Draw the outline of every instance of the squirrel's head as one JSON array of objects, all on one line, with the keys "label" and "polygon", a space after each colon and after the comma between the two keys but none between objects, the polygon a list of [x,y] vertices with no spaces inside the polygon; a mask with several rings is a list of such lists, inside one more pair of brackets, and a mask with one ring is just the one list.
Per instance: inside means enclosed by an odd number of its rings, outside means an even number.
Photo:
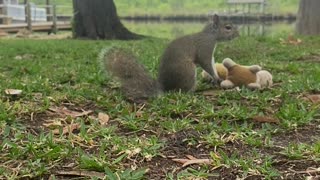
[{"label": "squirrel's head", "polygon": [[203,32],[207,33],[211,33],[215,34],[218,41],[223,41],[230,40],[234,38],[239,36],[239,33],[236,27],[231,23],[221,21],[218,15],[217,16],[216,14],[211,17],[210,16],[210,21],[208,25],[203,29]]}]

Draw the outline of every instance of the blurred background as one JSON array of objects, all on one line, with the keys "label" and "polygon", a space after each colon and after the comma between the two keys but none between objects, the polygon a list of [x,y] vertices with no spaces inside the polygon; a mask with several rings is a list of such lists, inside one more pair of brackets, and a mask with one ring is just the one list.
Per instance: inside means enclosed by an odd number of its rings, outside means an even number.
[{"label": "blurred background", "polygon": [[[213,0],[201,0],[197,1],[191,0],[114,0],[118,14],[125,26],[132,31],[141,34],[150,35],[162,38],[171,38],[198,31],[202,28],[208,15],[218,14],[237,24],[240,29],[242,35],[265,35],[272,36],[276,34],[290,34],[294,32],[296,16],[299,4],[299,0]],[[32,2],[33,6],[40,9],[45,9],[52,12],[46,3],[55,4],[57,16],[60,21],[72,21],[73,10],[72,5],[72,1],[68,0],[0,0],[8,4],[13,4],[10,6],[15,6],[14,3],[23,4],[27,2]],[[11,20],[10,24],[16,22]],[[37,14],[39,15],[41,10]]]}]

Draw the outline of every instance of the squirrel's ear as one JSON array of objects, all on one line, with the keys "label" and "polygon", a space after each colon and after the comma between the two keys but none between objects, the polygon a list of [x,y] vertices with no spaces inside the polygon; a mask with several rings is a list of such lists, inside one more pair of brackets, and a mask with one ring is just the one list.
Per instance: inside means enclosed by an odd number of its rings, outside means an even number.
[{"label": "squirrel's ear", "polygon": [[220,21],[219,16],[217,14],[213,14],[215,15],[211,16],[210,21],[214,23],[216,25],[218,25]]}]

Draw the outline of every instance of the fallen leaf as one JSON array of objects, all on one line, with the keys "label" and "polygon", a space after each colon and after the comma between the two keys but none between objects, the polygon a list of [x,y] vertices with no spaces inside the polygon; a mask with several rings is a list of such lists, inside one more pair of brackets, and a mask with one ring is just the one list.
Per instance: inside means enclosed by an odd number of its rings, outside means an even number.
[{"label": "fallen leaf", "polygon": [[72,168],[76,166],[76,163],[73,162],[65,165],[63,165],[63,168]]},{"label": "fallen leaf", "polygon": [[189,165],[196,164],[205,164],[210,165],[212,162],[212,160],[208,159],[171,159],[176,162],[184,164],[181,166],[184,167],[185,167]]},{"label": "fallen leaf", "polygon": [[45,121],[48,123],[43,123],[43,127],[44,126],[48,128],[61,127],[62,125],[61,121],[57,120],[51,120],[49,121]]},{"label": "fallen leaf", "polygon": [[5,92],[7,95],[20,95],[22,92],[22,90],[14,89],[6,89]]},{"label": "fallen leaf", "polygon": [[93,111],[90,110],[88,111],[79,112],[70,110],[65,107],[52,107],[48,109],[54,112],[56,112],[62,115],[71,116],[73,118],[79,117],[86,116],[93,112]]},{"label": "fallen leaf", "polygon": [[308,95],[306,96],[307,100],[311,101],[312,103],[316,104],[320,103],[320,94],[314,94],[312,95]]},{"label": "fallen leaf", "polygon": [[[68,133],[71,133],[75,130],[80,129],[80,124],[76,123],[75,124],[71,124],[64,127],[63,126],[62,133],[64,135]],[[58,129],[56,129],[51,132],[54,132],[52,133],[56,135],[60,134],[60,130]]]},{"label": "fallen leaf", "polygon": [[191,160],[197,159],[194,157],[195,156],[190,155],[186,155],[187,158]]},{"label": "fallen leaf", "polygon": [[98,115],[98,119],[101,125],[107,125],[110,118],[109,115],[105,114],[106,113],[101,113],[101,111]]},{"label": "fallen leaf", "polygon": [[172,159],[173,161],[183,164],[190,160],[191,159]]},{"label": "fallen leaf", "polygon": [[221,90],[211,89],[210,90],[206,90],[201,92],[203,94],[201,95],[208,96],[216,96],[220,94],[221,94],[222,91]]},{"label": "fallen leaf", "polygon": [[129,149],[124,152],[128,155],[129,158],[138,154],[141,152],[141,148],[136,148],[132,150],[129,150]]},{"label": "fallen leaf", "polygon": [[285,40],[282,38],[280,38],[280,42],[281,44],[285,44],[298,45],[302,43],[302,40],[298,38],[296,39],[292,36],[294,35],[288,35],[287,39]]},{"label": "fallen leaf", "polygon": [[265,123],[274,123],[278,124],[279,122],[279,120],[275,118],[271,117],[261,116],[256,116],[252,117],[252,120],[256,122]]},{"label": "fallen leaf", "polygon": [[148,154],[144,156],[146,159],[146,161],[151,161],[153,156],[149,154]]},{"label": "fallen leaf", "polygon": [[136,117],[139,118],[143,117],[143,111],[137,111],[136,113]]}]

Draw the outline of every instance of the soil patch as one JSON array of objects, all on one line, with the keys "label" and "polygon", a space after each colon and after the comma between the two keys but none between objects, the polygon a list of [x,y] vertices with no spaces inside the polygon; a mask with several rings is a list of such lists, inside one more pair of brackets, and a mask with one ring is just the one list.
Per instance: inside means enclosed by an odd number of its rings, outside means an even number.
[{"label": "soil patch", "polygon": [[274,167],[280,172],[281,172],[283,180],[284,179],[290,179],[294,180],[299,179],[306,179],[306,177],[313,177],[317,180],[320,175],[320,172],[315,170],[318,168],[319,168],[320,163],[316,161],[308,160],[287,160],[283,159],[285,160],[281,160],[273,164]]},{"label": "soil patch", "polygon": [[[162,138],[166,141],[166,145],[161,151],[162,157],[158,156],[158,157],[152,159],[152,161],[139,164],[139,166],[143,167],[147,167],[150,169],[147,175],[147,179],[164,179],[167,173],[173,173],[174,177],[181,171],[186,169],[186,167],[182,167],[182,164],[177,163],[172,160],[173,158],[184,159],[190,155],[198,159],[211,159],[210,152],[215,151],[214,147],[211,147],[205,144],[193,144],[189,142],[193,139],[201,141],[201,137],[200,133],[192,129],[190,129],[171,134]],[[207,173],[214,175],[207,179],[235,179],[239,176],[241,171],[237,168],[232,168],[223,167],[213,170],[209,169]],[[236,153],[237,154],[247,154],[250,152],[247,146],[241,143],[236,142],[234,143],[229,143],[225,146],[221,148],[229,155]],[[196,169],[204,165],[191,165],[190,168]]]},{"label": "soil patch", "polygon": [[310,62],[320,63],[320,54],[315,53],[311,53],[311,54],[299,57],[298,59],[297,57],[297,61]]},{"label": "soil patch", "polygon": [[285,147],[289,145],[289,143],[296,143],[294,144],[304,143],[311,144],[316,142],[320,140],[320,129],[317,124],[312,124],[302,127],[301,127],[295,130],[286,132],[273,136],[272,141],[273,141],[275,145]]}]

